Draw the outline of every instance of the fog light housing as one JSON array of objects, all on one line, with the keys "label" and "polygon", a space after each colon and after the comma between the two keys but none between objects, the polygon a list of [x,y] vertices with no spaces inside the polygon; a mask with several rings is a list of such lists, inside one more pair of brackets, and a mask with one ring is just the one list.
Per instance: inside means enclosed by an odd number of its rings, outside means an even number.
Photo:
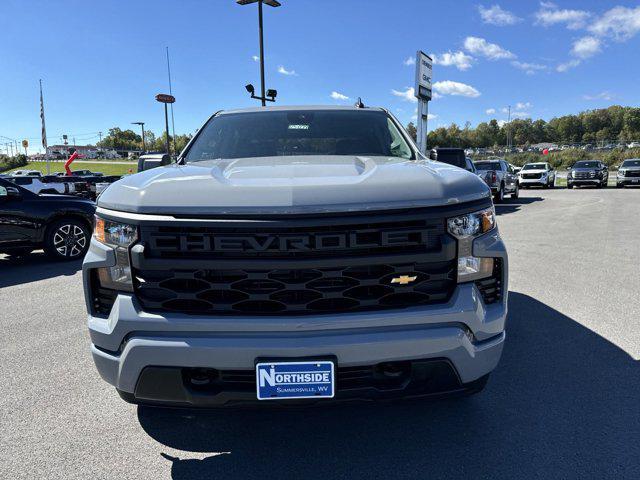
[{"label": "fog light housing", "polygon": [[458,279],[458,283],[466,282],[488,277],[492,276],[494,265],[494,258],[490,257],[463,256],[458,258],[458,266],[457,271]]}]

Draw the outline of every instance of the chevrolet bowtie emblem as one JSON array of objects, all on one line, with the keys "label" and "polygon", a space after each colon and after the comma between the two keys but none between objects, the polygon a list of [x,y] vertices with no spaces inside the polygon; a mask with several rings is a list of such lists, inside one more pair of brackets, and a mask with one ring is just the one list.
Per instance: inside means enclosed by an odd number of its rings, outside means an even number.
[{"label": "chevrolet bowtie emblem", "polygon": [[402,275],[398,277],[394,277],[391,281],[392,284],[396,284],[406,285],[416,280],[418,276],[414,276]]}]

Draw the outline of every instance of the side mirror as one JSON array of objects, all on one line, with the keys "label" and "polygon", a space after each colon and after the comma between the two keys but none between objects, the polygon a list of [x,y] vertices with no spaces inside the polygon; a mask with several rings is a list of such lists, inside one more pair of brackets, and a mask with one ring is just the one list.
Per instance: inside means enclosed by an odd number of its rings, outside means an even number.
[{"label": "side mirror", "polygon": [[5,201],[6,201],[11,198],[19,198],[22,196],[21,195],[18,189],[12,187],[8,187],[0,186],[0,202]]},{"label": "side mirror", "polygon": [[168,165],[171,163],[171,159],[169,155],[165,154],[147,154],[139,157],[138,162],[138,172],[140,172],[161,166]]}]

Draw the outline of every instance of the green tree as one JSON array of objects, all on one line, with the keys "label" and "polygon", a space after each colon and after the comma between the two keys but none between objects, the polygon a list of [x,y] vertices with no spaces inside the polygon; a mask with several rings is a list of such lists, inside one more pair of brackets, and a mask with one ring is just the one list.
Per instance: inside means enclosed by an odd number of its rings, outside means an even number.
[{"label": "green tree", "polygon": [[416,127],[413,122],[410,122],[407,126],[406,128],[407,132],[415,142],[417,139],[417,131]]},{"label": "green tree", "polygon": [[142,143],[142,137],[129,129],[125,130],[121,130],[118,126],[113,128],[109,129],[109,134],[101,141],[97,143],[97,146],[104,148],[118,149],[123,150],[134,150],[141,149]]}]

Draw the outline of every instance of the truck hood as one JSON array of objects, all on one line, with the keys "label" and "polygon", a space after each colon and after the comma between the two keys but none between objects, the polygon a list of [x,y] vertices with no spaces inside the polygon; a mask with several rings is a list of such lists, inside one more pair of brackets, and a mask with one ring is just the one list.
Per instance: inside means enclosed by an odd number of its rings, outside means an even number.
[{"label": "truck hood", "polygon": [[427,160],[412,161],[393,157],[333,156],[279,156],[205,161],[180,165],[176,164],[157,168],[126,177],[112,184],[99,197],[98,206],[107,209],[135,213],[193,215],[246,213],[296,213],[356,211],[457,204],[490,197],[490,190],[478,177],[462,169],[438,162]]}]

